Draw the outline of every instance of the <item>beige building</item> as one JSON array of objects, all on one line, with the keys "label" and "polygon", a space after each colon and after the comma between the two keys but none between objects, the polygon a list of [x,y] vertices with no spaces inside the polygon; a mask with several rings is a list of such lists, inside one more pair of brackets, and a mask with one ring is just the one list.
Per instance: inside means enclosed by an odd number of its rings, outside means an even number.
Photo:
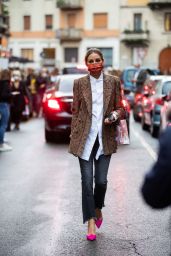
[{"label": "beige building", "polygon": [[106,66],[112,66],[119,67],[119,35],[119,0],[108,0],[108,4],[103,0],[21,0],[9,0],[10,18],[10,22],[11,36],[9,45],[13,52],[13,55],[27,58],[34,61],[34,66],[39,67],[42,65],[51,67],[56,66],[72,65],[84,63],[84,56],[87,49],[91,47],[98,47],[103,51],[106,62]]},{"label": "beige building", "polygon": [[152,67],[161,68],[162,72],[167,72],[171,66],[171,0],[164,1],[162,0],[121,0],[120,13],[120,33],[121,31],[120,38],[121,42],[120,47],[120,64],[121,68],[125,67],[132,64],[140,64],[145,66]]},{"label": "beige building", "polygon": [[160,67],[163,72],[168,70],[171,65],[171,0],[164,1],[162,0],[80,0],[5,0],[9,3],[10,19],[10,25],[11,35],[9,45],[13,52],[13,55],[27,58],[34,61],[34,67],[47,66],[49,67],[80,64],[84,63],[84,56],[87,49],[91,47],[98,47],[103,51],[106,62],[106,66],[110,66],[121,69],[129,65],[135,64],[139,64],[150,67]]}]

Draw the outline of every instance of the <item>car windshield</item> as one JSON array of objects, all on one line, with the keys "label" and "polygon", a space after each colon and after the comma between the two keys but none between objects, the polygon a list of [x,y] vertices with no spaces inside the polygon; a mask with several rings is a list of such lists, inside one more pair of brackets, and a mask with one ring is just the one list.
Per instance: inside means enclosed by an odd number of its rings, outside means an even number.
[{"label": "car windshield", "polygon": [[164,95],[168,95],[169,92],[171,92],[171,81],[168,81],[164,83],[162,89],[162,94]]},{"label": "car windshield", "polygon": [[137,70],[128,70],[127,73],[127,80],[128,82],[132,82],[134,75],[136,71]]}]

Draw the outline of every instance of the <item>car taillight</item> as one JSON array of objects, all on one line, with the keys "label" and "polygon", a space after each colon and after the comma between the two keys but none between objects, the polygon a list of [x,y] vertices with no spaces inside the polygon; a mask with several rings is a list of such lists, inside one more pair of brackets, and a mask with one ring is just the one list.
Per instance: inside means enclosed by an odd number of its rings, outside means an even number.
[{"label": "car taillight", "polygon": [[164,103],[163,99],[159,98],[157,99],[156,99],[155,103],[158,105],[163,105]]},{"label": "car taillight", "polygon": [[49,99],[48,102],[47,107],[48,105],[48,108],[56,110],[60,110],[60,106],[59,102],[55,99]]},{"label": "car taillight", "polygon": [[142,95],[141,94],[137,94],[135,97],[135,101],[137,101],[141,99],[142,97]]},{"label": "car taillight", "polygon": [[145,97],[144,96],[142,101],[145,107],[147,104],[149,104],[149,102],[148,98]]}]

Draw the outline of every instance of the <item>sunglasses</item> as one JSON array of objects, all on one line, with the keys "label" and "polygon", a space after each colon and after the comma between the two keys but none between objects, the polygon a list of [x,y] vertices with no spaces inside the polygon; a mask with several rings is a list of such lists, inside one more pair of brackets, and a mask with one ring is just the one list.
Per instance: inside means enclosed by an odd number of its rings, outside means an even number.
[{"label": "sunglasses", "polygon": [[87,61],[87,62],[91,64],[94,63],[98,63],[102,61],[102,59],[98,58],[94,59],[91,59]]}]

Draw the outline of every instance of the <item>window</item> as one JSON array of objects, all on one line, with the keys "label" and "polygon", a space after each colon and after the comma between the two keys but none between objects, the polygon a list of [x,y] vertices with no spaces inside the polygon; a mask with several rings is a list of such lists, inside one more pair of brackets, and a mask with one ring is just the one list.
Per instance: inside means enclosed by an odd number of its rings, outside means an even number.
[{"label": "window", "polygon": [[142,14],[141,13],[137,13],[135,14],[134,15],[134,31],[141,31],[142,29]]},{"label": "window", "polygon": [[74,28],[76,23],[76,14],[74,13],[69,13],[67,16],[67,21],[69,29],[70,28]]},{"label": "window", "polygon": [[43,50],[45,60],[46,59],[55,59],[55,48],[45,48]]},{"label": "window", "polygon": [[107,13],[95,13],[93,16],[94,28],[107,28],[108,22],[108,17]]},{"label": "window", "polygon": [[33,53],[34,55],[34,53],[33,49],[21,49],[21,56],[24,58],[26,58],[30,60],[33,60],[34,58]]},{"label": "window", "polygon": [[78,62],[78,48],[65,48],[64,51],[64,60],[65,62],[69,62],[73,63]]},{"label": "window", "polygon": [[45,15],[45,28],[48,29],[52,29],[53,27],[53,16],[51,15]]},{"label": "window", "polygon": [[24,30],[30,30],[31,26],[31,17],[29,16],[25,16],[23,17],[24,21]]},{"label": "window", "polygon": [[171,31],[171,13],[166,13],[165,16],[164,24],[165,28],[165,31]]}]

